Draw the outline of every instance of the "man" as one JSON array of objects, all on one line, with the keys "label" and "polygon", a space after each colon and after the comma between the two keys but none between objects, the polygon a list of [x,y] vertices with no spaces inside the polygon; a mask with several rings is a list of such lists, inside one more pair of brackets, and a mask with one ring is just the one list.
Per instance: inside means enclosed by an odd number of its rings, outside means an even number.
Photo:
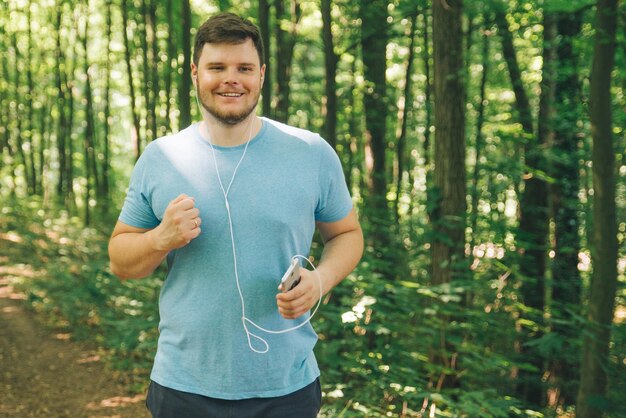
[{"label": "man", "polygon": [[[336,153],[319,135],[255,116],[266,67],[263,61],[263,47],[257,26],[233,14],[223,13],[208,19],[197,31],[191,72],[203,120],[171,136],[160,138],[148,145],[134,168],[126,200],[110,240],[109,251],[112,271],[121,278],[139,278],[149,275],[167,258],[168,274],[160,293],[160,335],[146,404],[154,417],[316,417],[321,405],[319,371],[313,352],[317,337],[308,321],[311,308],[355,267],[363,252],[363,239]],[[325,244],[317,270],[300,269],[301,281],[290,291],[278,286],[293,256],[308,254],[316,226]]]}]

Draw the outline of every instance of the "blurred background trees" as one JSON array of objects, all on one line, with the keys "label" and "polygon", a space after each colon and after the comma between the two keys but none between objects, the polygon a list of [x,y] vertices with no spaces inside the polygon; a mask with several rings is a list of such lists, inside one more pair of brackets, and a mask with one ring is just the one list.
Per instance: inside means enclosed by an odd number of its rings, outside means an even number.
[{"label": "blurred background trees", "polygon": [[[626,4],[612,0],[475,0],[362,0],[258,0],[203,1],[185,0],[6,0],[0,6],[0,192],[3,230],[31,237],[23,249],[40,261],[50,280],[19,280],[34,307],[63,316],[76,335],[96,335],[124,368],[148,367],[156,337],[155,297],[162,275],[138,283],[119,283],[108,272],[104,245],[121,206],[131,167],[148,142],[198,121],[189,69],[194,29],[212,13],[226,9],[247,16],[263,30],[268,67],[259,114],[321,133],[339,154],[366,233],[367,251],[359,268],[329,297],[315,326],[322,339],[316,350],[324,371],[325,414],[331,416],[568,416],[579,409],[581,416],[626,416],[620,400],[626,392],[626,305],[625,301],[626,167]],[[44,232],[57,225],[84,245],[68,251],[67,243]],[[46,250],[32,248],[44,235],[49,242]],[[14,256],[0,258],[1,263],[17,262]],[[74,313],[80,303],[86,317]]]}]

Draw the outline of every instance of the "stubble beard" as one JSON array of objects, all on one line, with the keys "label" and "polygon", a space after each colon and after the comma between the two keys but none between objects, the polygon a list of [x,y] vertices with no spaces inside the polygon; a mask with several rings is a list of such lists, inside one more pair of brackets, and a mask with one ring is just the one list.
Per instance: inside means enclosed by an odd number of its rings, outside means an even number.
[{"label": "stubble beard", "polygon": [[242,122],[248,118],[255,110],[258,104],[260,96],[260,91],[251,106],[238,113],[232,113],[220,112],[216,107],[212,107],[207,105],[197,89],[196,91],[197,97],[199,97],[202,108],[210,114],[214,118],[220,123],[230,126],[234,126]]}]

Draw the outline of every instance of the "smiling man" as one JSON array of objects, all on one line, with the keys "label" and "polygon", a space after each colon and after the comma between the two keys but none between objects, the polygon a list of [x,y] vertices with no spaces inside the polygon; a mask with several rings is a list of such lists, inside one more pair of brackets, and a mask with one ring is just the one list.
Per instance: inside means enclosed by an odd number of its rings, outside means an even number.
[{"label": "smiling man", "polygon": [[[153,417],[316,417],[321,405],[320,372],[312,350],[318,339],[309,321],[312,308],[357,265],[363,251],[363,237],[342,172],[339,160],[333,149],[317,134],[255,116],[266,69],[261,38],[256,26],[234,14],[224,13],[211,17],[197,30],[191,71],[202,120],[175,134],[157,139],[148,145],[134,168],[124,206],[110,239],[109,250],[112,271],[121,278],[139,278],[149,275],[166,259],[169,269],[159,297],[160,334],[146,403]],[[295,256],[306,259],[316,227],[325,245],[316,270],[299,269],[300,281],[289,291],[279,283]]]}]

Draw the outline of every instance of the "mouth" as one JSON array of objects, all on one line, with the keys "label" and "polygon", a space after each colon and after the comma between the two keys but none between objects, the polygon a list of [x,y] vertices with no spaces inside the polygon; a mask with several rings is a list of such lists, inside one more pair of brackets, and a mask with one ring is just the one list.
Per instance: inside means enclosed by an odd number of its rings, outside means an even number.
[{"label": "mouth", "polygon": [[225,92],[223,93],[217,93],[218,96],[229,98],[237,98],[243,96],[243,93]]}]

